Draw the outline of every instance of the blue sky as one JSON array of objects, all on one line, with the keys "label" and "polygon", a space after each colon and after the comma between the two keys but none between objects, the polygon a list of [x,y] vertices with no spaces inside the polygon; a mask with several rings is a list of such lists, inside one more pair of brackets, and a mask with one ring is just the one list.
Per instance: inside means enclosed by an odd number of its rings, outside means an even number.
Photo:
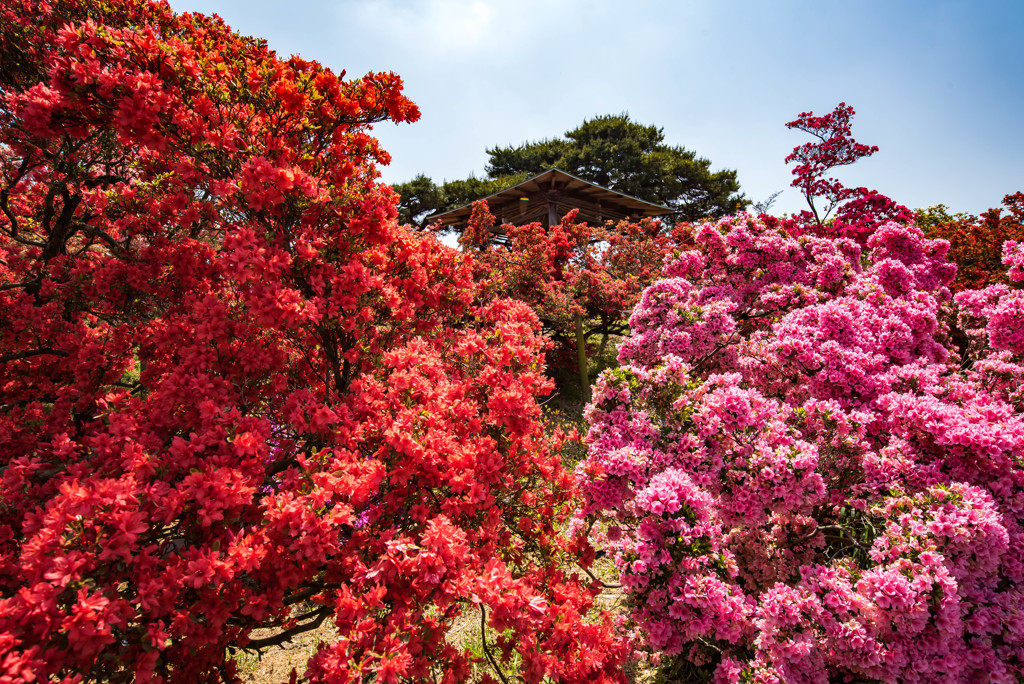
[{"label": "blue sky", "polygon": [[423,172],[438,181],[484,174],[487,147],[559,136],[595,115],[628,112],[635,121],[662,127],[668,144],[681,145],[711,160],[713,169],[736,168],[742,189],[754,201],[785,189],[772,211],[795,211],[803,208],[783,158],[808,137],[783,125],[804,110],[824,114],[843,100],[857,109],[852,128],[858,141],[882,148],[874,156],[836,173],[843,182],[876,189],[913,208],[944,203],[954,210],[976,213],[999,204],[1004,195],[1024,188],[1024,3],[1020,0],[929,1],[679,0],[672,1],[534,0],[170,0],[175,10],[217,13],[239,32],[265,38],[283,57],[294,53],[357,77],[367,71],[394,71],[404,78],[407,94],[421,107],[422,119],[411,125],[378,124],[374,132],[394,159],[382,172],[386,182],[401,182]]}]

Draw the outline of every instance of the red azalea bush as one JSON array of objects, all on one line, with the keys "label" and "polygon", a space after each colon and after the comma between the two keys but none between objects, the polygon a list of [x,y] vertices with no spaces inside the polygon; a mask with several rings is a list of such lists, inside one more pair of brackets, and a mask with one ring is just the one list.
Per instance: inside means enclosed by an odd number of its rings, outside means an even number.
[{"label": "red azalea bush", "polygon": [[[630,320],[632,334],[619,349],[620,368],[600,376],[588,411],[590,456],[580,467],[587,502],[579,521],[603,537],[622,574],[637,624],[655,649],[674,658],[677,674],[718,682],[959,681],[1016,682],[1024,675],[1024,290],[1001,285],[952,297],[949,289],[956,267],[946,261],[948,242],[927,240],[917,228],[886,223],[867,239],[865,254],[851,238],[794,237],[743,214],[698,229],[695,248],[668,264],[667,278],[647,289]],[[1024,281],[1024,248],[1009,242],[1003,259],[1015,281]],[[963,339],[952,339],[952,317]]]},{"label": "red azalea bush", "polygon": [[965,214],[949,215],[943,205],[919,212],[917,223],[929,238],[947,239],[951,244],[949,258],[958,264],[957,278],[950,287],[955,291],[982,288],[988,285],[1007,282],[1006,273],[1001,260],[1003,244],[1008,241],[1024,242],[1024,192],[1018,192],[1004,197],[1002,201],[1007,213],[1003,214],[1003,208],[991,208],[978,218]]},{"label": "red azalea bush", "polygon": [[[374,162],[388,159],[367,131],[373,122],[414,120],[419,114],[391,73],[346,80],[311,61],[278,58],[263,42],[239,36],[215,18],[175,14],[163,3],[11,0],[0,14],[0,682],[238,681],[228,649],[262,649],[333,619],[339,640],[319,647],[305,674],[310,681],[464,680],[477,658],[446,635],[466,610],[501,635],[484,642],[497,668],[516,657],[525,681],[618,681],[621,654],[608,619],[585,620],[597,589],[571,569],[593,552],[584,539],[560,537],[557,528],[571,497],[571,480],[543,429],[536,397],[547,392],[538,319],[521,303],[496,299],[482,306],[469,258],[397,228],[393,194],[377,183]],[[256,627],[281,627],[275,636],[252,638]]]}]

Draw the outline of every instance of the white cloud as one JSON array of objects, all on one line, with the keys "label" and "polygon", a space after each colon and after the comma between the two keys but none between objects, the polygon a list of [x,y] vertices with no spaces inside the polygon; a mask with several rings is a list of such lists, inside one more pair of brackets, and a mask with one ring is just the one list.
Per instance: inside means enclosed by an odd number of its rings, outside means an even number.
[{"label": "white cloud", "polygon": [[418,2],[402,2],[398,0],[363,0],[350,6],[351,17],[361,24],[362,29],[391,44],[420,52],[427,50],[435,57],[466,57],[485,48],[498,32],[495,3],[482,0],[425,0]]}]

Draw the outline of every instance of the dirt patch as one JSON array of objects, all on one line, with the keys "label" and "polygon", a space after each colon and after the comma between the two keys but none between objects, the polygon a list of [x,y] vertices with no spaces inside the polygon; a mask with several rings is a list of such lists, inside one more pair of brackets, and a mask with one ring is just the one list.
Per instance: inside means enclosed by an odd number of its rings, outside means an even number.
[{"label": "dirt patch", "polygon": [[[292,669],[295,669],[300,677],[306,669],[309,658],[316,653],[319,643],[333,643],[338,635],[331,620],[327,620],[317,629],[294,637],[292,641],[266,650],[260,655],[251,652],[239,651],[234,657],[241,679],[248,684],[281,684],[289,681]],[[270,637],[280,633],[280,629],[260,629],[251,633],[254,639]]]}]

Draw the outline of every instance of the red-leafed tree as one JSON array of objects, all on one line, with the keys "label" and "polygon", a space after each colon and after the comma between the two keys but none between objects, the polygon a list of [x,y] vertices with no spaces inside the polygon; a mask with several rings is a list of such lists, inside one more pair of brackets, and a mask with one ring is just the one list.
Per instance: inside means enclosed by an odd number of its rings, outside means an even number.
[{"label": "red-leafed tree", "polygon": [[834,168],[851,164],[878,151],[878,147],[858,143],[852,136],[851,119],[855,112],[851,106],[841,103],[831,113],[818,117],[811,112],[802,112],[797,119],[786,124],[787,128],[800,130],[818,139],[796,147],[786,159],[786,163],[794,163],[792,187],[799,188],[810,208],[794,216],[797,223],[817,234],[841,236],[854,238],[863,245],[870,233],[883,223],[890,221],[909,223],[915,219],[912,211],[878,192],[864,187],[849,188],[836,179],[826,175]]},{"label": "red-leafed tree", "polygon": [[663,262],[681,235],[687,235],[687,224],[680,224],[669,233],[657,220],[625,221],[596,225],[576,221],[577,211],[571,211],[556,225],[549,227],[534,223],[517,226],[509,224],[500,227],[505,240],[492,240],[494,220],[484,200],[477,202],[460,242],[473,253],[477,266],[477,277],[492,296],[509,297],[528,303],[538,315],[554,345],[549,360],[552,365],[570,368],[579,363],[577,346],[580,340],[600,338],[602,351],[610,336],[623,335],[628,329],[626,319],[644,289],[661,277]]},{"label": "red-leafed tree", "polygon": [[957,277],[951,287],[955,290],[976,289],[995,284],[1007,282],[1005,268],[1002,262],[1003,244],[1007,241],[1024,242],[1024,191],[1004,196],[1002,203],[1008,212],[1004,214],[1002,208],[991,208],[979,217],[964,214],[950,215],[942,205],[919,212],[917,223],[930,238],[947,239],[950,243],[950,258],[958,264]]},{"label": "red-leafed tree", "polygon": [[[0,681],[236,681],[229,648],[265,649],[331,618],[340,636],[312,656],[305,677],[316,682],[466,679],[476,659],[445,635],[467,609],[502,636],[483,637],[487,656],[498,670],[517,655],[525,681],[617,681],[620,655],[608,620],[584,620],[596,589],[570,569],[591,551],[585,540],[560,538],[556,529],[572,483],[540,421],[536,397],[547,392],[538,320],[523,304],[498,299],[480,306],[470,258],[397,228],[393,193],[377,183],[374,163],[388,159],[367,131],[373,122],[415,120],[419,114],[391,73],[347,80],[311,61],[278,58],[263,42],[238,36],[216,18],[174,14],[166,4],[134,0],[10,0],[0,13]],[[274,636],[253,638],[254,627],[282,627]]]}]

